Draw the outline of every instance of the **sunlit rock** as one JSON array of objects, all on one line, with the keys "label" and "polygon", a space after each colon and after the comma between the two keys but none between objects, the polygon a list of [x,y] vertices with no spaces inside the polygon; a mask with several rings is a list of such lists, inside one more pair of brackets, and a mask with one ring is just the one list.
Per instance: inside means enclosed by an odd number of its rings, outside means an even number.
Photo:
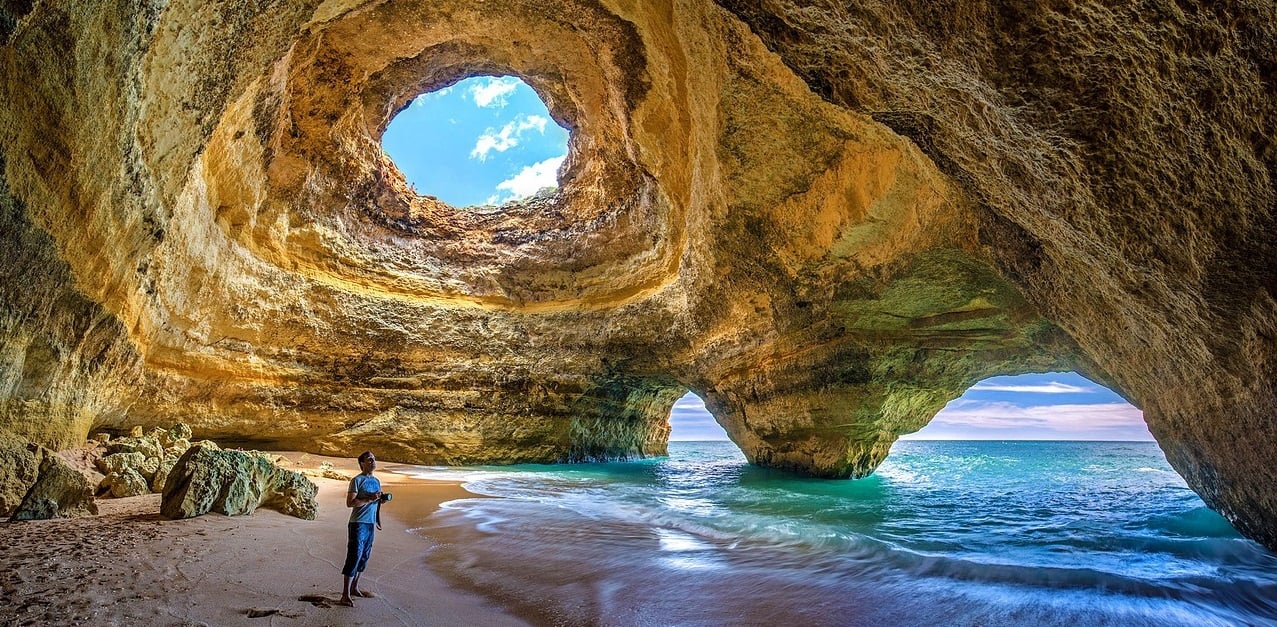
[{"label": "sunlit rock", "polygon": [[266,455],[255,455],[239,451],[221,449],[206,442],[192,447],[180,458],[169,472],[163,491],[161,514],[172,519],[190,518],[211,512],[234,516],[250,514],[259,507],[266,507],[300,518],[314,520],[317,510],[317,486],[299,473],[277,467]]}]

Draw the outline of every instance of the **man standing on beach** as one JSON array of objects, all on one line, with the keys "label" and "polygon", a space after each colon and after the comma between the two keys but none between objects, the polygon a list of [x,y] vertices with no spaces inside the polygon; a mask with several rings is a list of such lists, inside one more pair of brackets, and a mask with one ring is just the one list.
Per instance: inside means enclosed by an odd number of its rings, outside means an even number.
[{"label": "man standing on beach", "polygon": [[366,451],[358,456],[361,473],[351,480],[346,498],[346,506],[352,510],[348,526],[348,543],[346,560],[342,572],[344,579],[340,604],[353,607],[352,596],[367,597],[373,596],[358,589],[358,583],[370,555],[374,537],[374,527],[380,528],[377,512],[383,496],[379,480],[373,476],[377,461],[371,451]]}]

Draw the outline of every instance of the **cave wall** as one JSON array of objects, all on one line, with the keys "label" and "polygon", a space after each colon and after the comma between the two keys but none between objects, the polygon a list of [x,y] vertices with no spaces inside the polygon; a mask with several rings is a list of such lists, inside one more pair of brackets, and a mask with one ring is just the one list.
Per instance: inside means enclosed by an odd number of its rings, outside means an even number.
[{"label": "cave wall", "polygon": [[[906,3],[563,0],[471,3],[333,0],[261,3],[176,0],[165,3],[7,3],[2,14],[3,279],[0,354],[0,425],[47,445],[65,446],[94,429],[188,421],[203,435],[343,455],[374,447],[386,459],[432,463],[585,461],[662,454],[670,404],[688,388],[696,391],[753,463],[828,477],[872,473],[898,435],[916,430],[975,381],[992,375],[1074,368],[1112,387],[1140,407],[1172,464],[1206,500],[1249,536],[1277,546],[1277,470],[1266,459],[1276,448],[1277,250],[1274,243],[1274,23],[1272,3]],[[558,192],[491,211],[463,210],[413,192],[378,146],[385,125],[412,97],[476,74],[518,74],[573,134]]]},{"label": "cave wall", "polygon": [[866,7],[832,2],[718,2],[741,18],[824,99],[871,116],[910,138],[973,199],[981,241],[1001,274],[1011,279],[1038,311],[1061,327],[1139,408],[1172,465],[1206,501],[1246,533],[1273,545],[1274,495],[1255,486],[1273,480],[1272,453],[1277,450],[1277,238],[1272,237],[1277,218],[1277,156],[1272,129],[1277,127],[1277,11],[1272,2],[1138,2],[1115,6],[1086,2],[1019,3],[1009,2],[883,3]]},{"label": "cave wall", "polygon": [[0,372],[0,426],[15,435],[56,448],[67,448],[82,443],[91,425],[107,417],[124,415],[132,399],[129,386],[140,380],[141,358],[118,319],[76,290],[69,267],[58,257],[50,236],[30,222],[23,204],[12,196],[6,186],[0,185],[0,302],[0,344],[3,348]]}]

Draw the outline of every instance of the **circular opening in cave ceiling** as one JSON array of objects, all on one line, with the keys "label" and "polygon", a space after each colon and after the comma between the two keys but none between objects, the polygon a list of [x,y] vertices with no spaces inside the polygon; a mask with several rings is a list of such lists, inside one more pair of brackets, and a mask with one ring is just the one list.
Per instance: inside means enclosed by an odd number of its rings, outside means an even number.
[{"label": "circular opening in cave ceiling", "polygon": [[435,197],[455,207],[497,206],[531,197],[552,195],[559,185],[558,172],[568,153],[569,132],[554,121],[545,104],[530,86],[515,76],[477,76],[416,97],[393,118],[382,135],[381,146],[407,180],[413,193]]}]

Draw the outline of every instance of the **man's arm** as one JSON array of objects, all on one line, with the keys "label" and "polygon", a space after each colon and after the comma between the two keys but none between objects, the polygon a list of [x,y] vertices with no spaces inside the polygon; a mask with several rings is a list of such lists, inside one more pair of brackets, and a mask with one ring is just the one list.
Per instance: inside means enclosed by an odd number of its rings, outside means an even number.
[{"label": "man's arm", "polygon": [[346,505],[348,508],[352,508],[373,503],[379,500],[382,494],[382,491],[378,491],[365,498],[358,498],[358,494],[355,492],[348,492],[346,498]]}]

